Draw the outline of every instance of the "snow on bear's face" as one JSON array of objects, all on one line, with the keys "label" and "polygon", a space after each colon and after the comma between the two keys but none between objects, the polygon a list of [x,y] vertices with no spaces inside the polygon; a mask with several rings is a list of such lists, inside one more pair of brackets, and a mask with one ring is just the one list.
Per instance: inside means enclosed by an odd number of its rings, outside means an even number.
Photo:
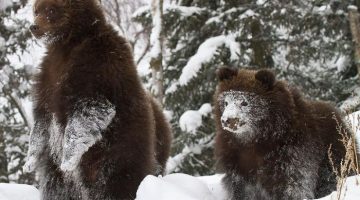
[{"label": "snow on bear's face", "polygon": [[258,95],[254,93],[249,92],[235,91],[226,91],[221,93],[218,99],[218,102],[220,106],[221,114],[221,124],[223,129],[236,135],[236,137],[240,138],[244,141],[248,141],[253,139],[258,133],[259,129],[258,128],[261,122],[267,119],[269,115],[269,112],[267,108],[267,102]]}]

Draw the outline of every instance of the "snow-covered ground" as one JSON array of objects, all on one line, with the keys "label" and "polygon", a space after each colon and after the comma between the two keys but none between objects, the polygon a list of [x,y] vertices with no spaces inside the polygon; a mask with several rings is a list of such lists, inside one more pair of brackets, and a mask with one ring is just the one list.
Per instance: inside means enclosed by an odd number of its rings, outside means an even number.
[{"label": "snow-covered ground", "polygon": [[[196,177],[184,174],[171,174],[163,177],[147,176],[142,182],[137,192],[136,200],[226,200],[226,193],[221,184],[221,180],[224,175],[219,175]],[[0,200],[40,200],[40,196],[39,193],[35,187],[26,185],[6,184],[0,184]],[[342,194],[342,200],[359,200],[360,196],[360,176],[356,177],[352,177],[348,178]],[[337,193],[335,192],[327,196],[318,200],[333,200],[337,199]]]},{"label": "snow-covered ground", "polygon": [[40,199],[40,195],[38,191],[35,187],[27,185],[17,184],[8,184],[0,183],[0,200],[38,200]]},{"label": "snow-covered ground", "polygon": [[334,192],[326,197],[319,199],[320,200],[337,200],[339,195],[341,196],[340,200],[359,200],[360,198],[360,176],[356,176],[358,177],[349,177],[341,194],[339,194],[336,192]]},{"label": "snow-covered ground", "polygon": [[[136,200],[226,200],[226,193],[221,183],[222,175],[216,174],[218,175],[199,177],[195,177],[183,174],[172,174],[164,177],[147,176],[141,184],[137,192],[137,196]],[[343,191],[341,200],[360,200],[360,176],[348,178]],[[337,193],[333,192],[334,193],[318,200],[337,200]]]},{"label": "snow-covered ground", "polygon": [[137,196],[136,200],[220,200],[224,199],[225,192],[220,183],[222,175],[218,175],[199,177],[194,177],[189,175],[183,174],[171,174],[164,177],[147,176],[142,182],[137,192]]}]

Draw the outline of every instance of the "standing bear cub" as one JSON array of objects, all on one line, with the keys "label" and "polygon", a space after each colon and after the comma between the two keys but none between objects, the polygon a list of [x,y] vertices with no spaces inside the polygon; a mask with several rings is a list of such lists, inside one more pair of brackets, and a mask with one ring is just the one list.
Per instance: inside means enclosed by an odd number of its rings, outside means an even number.
[{"label": "standing bear cub", "polygon": [[109,200],[134,199],[139,184],[147,174],[162,174],[169,154],[171,138],[169,125],[165,119],[161,109],[157,104],[145,91],[137,74],[130,46],[126,40],[118,35],[106,22],[98,0],[36,0],[34,4],[35,23],[30,28],[35,38],[44,40],[47,50],[40,67],[40,72],[36,78],[34,88],[34,115],[35,123],[30,136],[30,144],[27,161],[24,168],[29,171],[35,171],[39,174],[40,182],[40,188],[43,200]]},{"label": "standing bear cub", "polygon": [[335,167],[339,168],[340,160],[345,156],[345,149],[339,140],[341,137],[337,130],[337,125],[342,122],[340,115],[333,107],[326,103],[306,100],[302,97],[298,90],[289,86],[286,82],[277,81],[274,74],[267,70],[254,71],[250,70],[239,70],[225,67],[217,70],[219,82],[215,96],[215,117],[217,129],[215,151],[220,167],[226,174],[223,179],[223,183],[229,194],[229,199],[236,200],[263,200],[267,199],[282,200],[290,200],[311,199],[325,196],[336,189],[336,180],[331,167],[328,156],[328,148],[332,145],[332,155]]}]

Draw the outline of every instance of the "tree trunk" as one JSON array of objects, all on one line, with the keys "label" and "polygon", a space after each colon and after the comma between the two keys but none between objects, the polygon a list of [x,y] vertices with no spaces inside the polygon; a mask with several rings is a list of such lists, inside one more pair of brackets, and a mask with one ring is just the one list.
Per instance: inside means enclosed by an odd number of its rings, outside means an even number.
[{"label": "tree trunk", "polygon": [[348,15],[350,26],[351,31],[354,44],[354,60],[357,67],[358,74],[360,75],[360,28],[359,17],[359,13],[356,7],[349,7]]},{"label": "tree trunk", "polygon": [[152,71],[153,89],[153,94],[158,100],[162,105],[163,101],[164,94],[163,77],[163,68],[162,64],[163,58],[163,42],[164,44],[163,31],[163,0],[152,0],[152,17],[153,27],[150,40],[151,46],[151,52],[150,50],[151,57],[150,66]]},{"label": "tree trunk", "polygon": [[6,147],[4,135],[4,129],[3,131],[1,127],[0,129],[0,183],[8,183],[9,181],[8,177],[8,173],[7,166],[8,168],[7,156],[5,150],[5,145]]},{"label": "tree trunk", "polygon": [[253,56],[251,64],[256,66],[258,68],[269,68],[273,67],[273,63],[269,48],[269,44],[264,40],[261,40],[264,36],[261,23],[258,19],[253,19],[251,24],[250,27],[252,38],[251,47],[253,51]]}]

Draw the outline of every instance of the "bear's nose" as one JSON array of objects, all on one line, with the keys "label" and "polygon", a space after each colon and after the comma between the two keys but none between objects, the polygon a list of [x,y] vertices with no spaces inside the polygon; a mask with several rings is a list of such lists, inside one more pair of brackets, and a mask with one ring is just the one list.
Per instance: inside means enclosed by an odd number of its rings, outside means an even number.
[{"label": "bear's nose", "polygon": [[229,121],[229,119],[221,119],[221,121],[223,125],[227,125]]},{"label": "bear's nose", "polygon": [[225,119],[221,119],[222,124],[226,126],[233,126],[240,120],[237,118],[227,118]]},{"label": "bear's nose", "polygon": [[39,30],[39,26],[37,25],[32,25],[31,24],[30,29],[32,32]]},{"label": "bear's nose", "polygon": [[245,124],[245,122],[241,122],[239,118],[224,118],[226,119],[221,119],[222,126],[225,127],[235,130],[236,130]]}]

